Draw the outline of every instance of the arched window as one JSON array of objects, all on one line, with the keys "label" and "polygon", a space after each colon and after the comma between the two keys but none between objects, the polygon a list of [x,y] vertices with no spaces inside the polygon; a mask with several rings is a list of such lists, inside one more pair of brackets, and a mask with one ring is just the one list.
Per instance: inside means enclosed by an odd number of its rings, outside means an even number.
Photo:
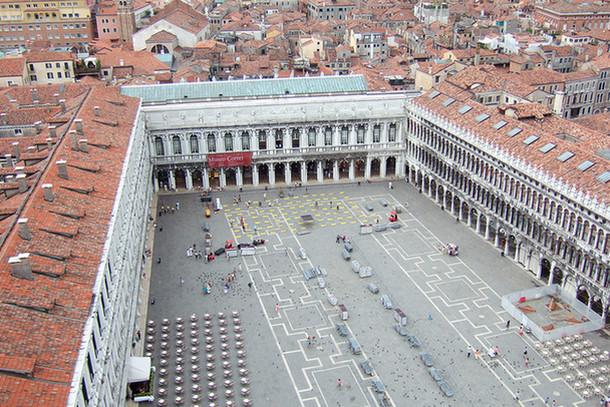
[{"label": "arched window", "polygon": [[215,152],[216,150],[216,143],[215,136],[213,133],[209,133],[207,136],[208,153],[209,152]]},{"label": "arched window", "polygon": [[233,151],[233,138],[231,133],[226,133],[224,137],[224,139],[225,151]]},{"label": "arched window", "polygon": [[196,154],[199,153],[199,142],[198,138],[196,134],[192,134],[190,137],[190,149],[192,154]]},{"label": "arched window", "polygon": [[391,142],[395,142],[396,140],[396,125],[395,123],[391,123],[389,126],[388,135],[388,141]]},{"label": "arched window", "polygon": [[162,137],[156,137],[155,140],[155,145],[156,155],[159,156],[164,156],[165,154],[164,150],[164,146]]},{"label": "arched window", "polygon": [[343,126],[341,129],[341,143],[342,145],[346,145],[348,144],[348,140],[349,130],[347,126]]},{"label": "arched window", "polygon": [[309,128],[308,135],[308,146],[310,146],[311,147],[316,145],[316,129],[312,127],[313,128]]},{"label": "arched window", "polygon": [[181,141],[179,136],[175,135],[172,139],[173,149],[173,153],[176,155],[182,154],[182,148]]},{"label": "arched window", "polygon": [[328,127],[325,127],[324,140],[324,144],[327,146],[332,145],[332,129],[330,126],[326,126]]},{"label": "arched window", "polygon": [[155,44],[151,49],[151,53],[156,54],[168,54],[170,53],[168,48],[165,46],[161,44]]},{"label": "arched window", "polygon": [[275,132],[275,148],[278,149],[282,149],[283,147],[283,133],[282,129],[276,129]]},{"label": "arched window", "polygon": [[379,125],[375,125],[373,128],[373,142],[375,143],[379,143],[380,141],[381,130],[381,126]]},{"label": "arched window", "polygon": [[250,150],[250,136],[248,132],[247,131],[243,131],[241,135],[241,142],[242,150],[245,151]]},{"label": "arched window", "polygon": [[364,144],[365,126],[363,125],[359,125],[357,129],[357,144]]},{"label": "arched window", "polygon": [[299,148],[300,146],[300,134],[299,129],[293,129],[292,132],[292,148]]},{"label": "arched window", "polygon": [[266,150],[267,148],[266,132],[263,130],[259,130],[258,135],[258,144],[259,150]]}]

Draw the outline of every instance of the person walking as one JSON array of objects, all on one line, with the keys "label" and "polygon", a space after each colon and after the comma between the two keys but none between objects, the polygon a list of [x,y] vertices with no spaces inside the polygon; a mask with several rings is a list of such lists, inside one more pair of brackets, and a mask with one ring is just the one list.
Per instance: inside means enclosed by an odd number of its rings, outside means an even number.
[{"label": "person walking", "polygon": [[511,320],[509,320],[511,319],[507,320],[506,325],[506,329],[507,331],[510,327]]},{"label": "person walking", "polygon": [[472,347],[473,346],[469,345],[467,347],[467,358],[470,358],[472,351]]},{"label": "person walking", "polygon": [[338,378],[336,382],[337,384],[337,388],[341,389],[343,385],[342,379],[340,378]]},{"label": "person walking", "polygon": [[180,202],[176,202],[176,211],[179,211],[180,209]]},{"label": "person walking", "polygon": [[529,367],[529,359],[530,358],[526,357],[524,359],[524,365],[527,370]]},{"label": "person walking", "polygon": [[183,277],[180,277],[180,286],[182,287],[184,285],[184,281]]},{"label": "person walking", "polygon": [[280,311],[280,307],[279,303],[276,303],[275,306],[275,310],[278,315],[279,315]]},{"label": "person walking", "polygon": [[253,285],[252,282],[248,282],[248,286],[249,290],[251,290]]}]

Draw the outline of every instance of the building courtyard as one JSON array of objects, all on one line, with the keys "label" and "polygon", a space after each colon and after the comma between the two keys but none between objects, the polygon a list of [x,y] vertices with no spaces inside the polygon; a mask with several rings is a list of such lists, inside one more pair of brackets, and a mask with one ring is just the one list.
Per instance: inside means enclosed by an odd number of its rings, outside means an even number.
[{"label": "building courtyard", "polygon": [[[155,406],[163,399],[167,405],[232,405],[329,407],[334,406],[542,406],[555,400],[557,406],[595,406],[610,390],[605,380],[610,363],[602,359],[610,348],[607,336],[596,332],[577,340],[583,347],[597,350],[601,357],[596,365],[577,366],[567,376],[568,362],[558,363],[549,344],[539,344],[531,334],[519,335],[519,324],[500,307],[501,296],[542,283],[500,252],[408,184],[396,181],[392,190],[387,183],[346,184],[266,190],[226,191],[213,194],[223,205],[207,219],[198,193],[158,194],[147,318],[155,327],[146,338],[155,368]],[[253,256],[226,257],[222,254],[210,262],[186,254],[195,245],[195,252],[204,249],[204,224],[210,229],[213,250],[223,247],[227,239],[246,244],[255,239],[266,239]],[[406,331],[420,340],[417,348],[395,330],[394,311],[383,307],[381,297],[386,296],[407,315]],[[387,224],[389,212],[397,208],[400,228],[360,235],[360,224]],[[429,353],[434,367],[454,393],[452,397],[444,395],[419,354]],[[352,260],[372,268],[373,276],[364,279],[352,271]],[[350,260],[345,260],[337,236],[346,236],[353,247]],[[316,278],[305,280],[303,272],[317,266],[324,270],[323,283]],[[345,306],[350,318],[342,322],[340,308],[329,301],[329,295]],[[450,242],[459,245],[459,257],[449,256],[443,248]],[[361,354],[351,353],[348,338],[354,338],[361,346]],[[236,274],[227,292],[222,288],[230,273]],[[335,325],[345,323],[348,336],[340,336]],[[368,359],[373,374],[365,373],[360,363]],[[499,357],[489,358],[488,349],[498,347]],[[313,223],[303,223],[302,215],[313,215]],[[373,282],[380,290],[373,294],[366,286]],[[377,392],[373,384],[381,381],[386,389]],[[160,214],[162,206],[177,209]],[[202,293],[209,283],[210,294]]]}]

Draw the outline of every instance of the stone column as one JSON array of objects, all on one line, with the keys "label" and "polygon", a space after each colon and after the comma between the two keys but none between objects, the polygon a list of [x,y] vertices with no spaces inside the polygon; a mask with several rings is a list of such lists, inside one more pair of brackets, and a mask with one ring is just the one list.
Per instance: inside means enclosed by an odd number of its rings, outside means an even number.
[{"label": "stone column", "polygon": [[387,157],[381,157],[379,158],[380,162],[380,176],[381,178],[385,178],[386,177],[387,163]]},{"label": "stone column", "polygon": [[479,214],[481,213],[477,214],[476,228],[476,232],[478,236],[480,233],[481,219],[481,215]]},{"label": "stone column", "polygon": [[472,211],[473,210],[469,209],[467,221],[468,226],[471,227],[472,225]]},{"label": "stone column", "polygon": [[302,162],[301,163],[301,179],[302,184],[307,184],[308,181],[307,176],[307,166],[305,161],[304,161]]},{"label": "stone column", "polygon": [[323,181],[323,176],[322,161],[317,161],[317,182],[322,183]]},{"label": "stone column", "polygon": [[192,176],[190,169],[185,169],[185,182],[187,190],[191,190],[193,189]]},{"label": "stone column", "polygon": [[[539,280],[541,279],[542,267],[542,254],[540,253],[538,253],[539,257],[538,268],[536,275]],[[533,251],[532,254],[533,256]]]},{"label": "stone column", "polygon": [[401,177],[405,175],[404,172],[404,161],[403,157],[399,156],[396,160],[395,174],[393,174],[397,177]]},{"label": "stone column", "polygon": [[225,188],[226,186],[226,175],[225,170],[226,169],[222,168],[220,170],[220,177],[219,182],[220,180],[220,186],[221,188]]},{"label": "stone column", "polygon": [[486,221],[485,238],[486,241],[488,241],[490,236],[490,220],[487,216]]},{"label": "stone column", "polygon": [[207,168],[204,168],[202,172],[202,187],[207,190],[208,188],[209,190],[209,173]]},{"label": "stone column", "polygon": [[334,181],[339,181],[340,177],[339,170],[339,163],[336,159],[333,163],[333,177]]},{"label": "stone column", "polygon": [[236,172],[236,183],[238,187],[242,187],[243,185],[243,180],[242,167],[237,167]]},{"label": "stone column", "polygon": [[256,164],[255,164],[253,165],[252,166],[252,182],[253,186],[255,186],[259,185],[259,176],[258,169]]},{"label": "stone column", "polygon": [[159,190],[159,182],[158,178],[157,173],[155,170],[153,173],[153,188],[154,192],[158,192]]},{"label": "stone column", "polygon": [[508,252],[507,250],[508,248],[508,242],[509,238],[507,233],[505,236],[506,236],[503,247],[502,246],[502,250],[507,256]]},{"label": "stone column", "polygon": [[348,144],[351,145],[356,145],[357,143],[357,126],[355,125],[351,125],[350,127],[348,140]]},{"label": "stone column", "polygon": [[340,126],[337,125],[337,126],[332,127],[334,128],[333,137],[333,145],[336,146],[340,145]]},{"label": "stone column", "polygon": [[373,125],[370,123],[368,123],[365,127],[365,144],[372,144],[373,134]]},{"label": "stone column", "polygon": [[299,141],[300,139],[299,145],[300,149],[305,148],[308,146],[307,135],[307,130],[304,128],[299,128]]},{"label": "stone column", "polygon": [[289,128],[285,128],[284,130],[283,128],[283,149],[286,150],[291,150],[292,148],[292,139],[291,132]]},{"label": "stone column", "polygon": [[454,216],[455,210],[455,196],[452,195],[451,202],[451,215]]},{"label": "stone column", "polygon": [[275,164],[273,163],[268,165],[268,172],[269,184],[271,185],[275,185]]},{"label": "stone column", "polygon": [[368,155],[366,159],[365,174],[365,179],[368,180],[371,178],[371,164],[372,160],[370,156],[369,158]]},{"label": "stone column", "polygon": [[316,147],[320,147],[324,146],[324,130],[322,126],[320,126],[316,128]]},{"label": "stone column", "polygon": [[176,189],[175,174],[175,170],[168,170],[169,178],[169,185],[170,189],[174,190]]},{"label": "stone column", "polygon": [[259,148],[257,130],[252,130],[250,133],[250,150],[253,151],[258,151]]},{"label": "stone column", "polygon": [[284,166],[284,179],[287,186],[290,186],[291,184],[291,163],[287,162]]},{"label": "stone column", "polygon": [[515,240],[515,250],[514,259],[517,263],[519,261],[519,257],[520,243],[521,243],[520,240]]},{"label": "stone column", "polygon": [[552,261],[550,267],[550,273],[549,278],[548,285],[550,285],[554,284],[554,269],[556,266],[556,261]]},{"label": "stone column", "polygon": [[349,179],[350,181],[354,181],[355,179],[355,160],[351,159],[349,163]]}]

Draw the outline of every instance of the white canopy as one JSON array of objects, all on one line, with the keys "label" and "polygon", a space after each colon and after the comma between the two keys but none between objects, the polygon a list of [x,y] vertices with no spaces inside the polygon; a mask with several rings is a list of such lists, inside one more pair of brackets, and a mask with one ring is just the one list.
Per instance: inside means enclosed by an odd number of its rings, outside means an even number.
[{"label": "white canopy", "polygon": [[150,377],[151,365],[151,357],[130,357],[128,361],[127,371],[127,375],[128,383],[134,383],[148,381]]}]

